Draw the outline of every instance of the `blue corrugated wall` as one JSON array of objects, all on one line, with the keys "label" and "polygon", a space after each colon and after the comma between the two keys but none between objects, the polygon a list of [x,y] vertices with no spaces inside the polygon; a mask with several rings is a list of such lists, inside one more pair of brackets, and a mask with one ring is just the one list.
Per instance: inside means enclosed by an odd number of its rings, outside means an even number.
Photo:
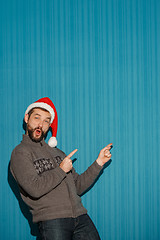
[{"label": "blue corrugated wall", "polygon": [[80,174],[96,159],[100,149],[109,143],[113,141],[112,162],[106,169],[95,185],[83,198],[83,202],[96,225],[103,240],[160,240],[160,155],[159,151],[160,145],[160,39],[160,0],[4,0],[0,0],[0,107],[1,111],[0,130],[1,139],[0,188],[0,239],[25,240],[36,239],[25,216],[23,204],[20,209],[11,178],[8,173],[8,166],[12,149],[20,142],[24,131],[22,127],[24,112],[28,105],[41,97],[48,96],[52,99],[57,109],[59,118],[58,139],[58,147],[68,153],[77,148],[79,149],[74,166]]}]

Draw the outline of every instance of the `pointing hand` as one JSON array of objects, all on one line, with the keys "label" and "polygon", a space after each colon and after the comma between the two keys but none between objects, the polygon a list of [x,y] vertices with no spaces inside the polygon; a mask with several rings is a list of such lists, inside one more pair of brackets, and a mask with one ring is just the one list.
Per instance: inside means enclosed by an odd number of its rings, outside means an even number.
[{"label": "pointing hand", "polygon": [[79,150],[77,149],[76,149],[70,153],[67,157],[66,156],[62,162],[61,161],[60,167],[64,172],[68,173],[70,170],[71,172],[72,166],[73,168],[72,164],[72,160],[70,158]]},{"label": "pointing hand", "polygon": [[98,160],[96,160],[99,165],[102,166],[107,162],[110,160],[112,155],[111,155],[110,151],[112,147],[112,143],[109,144],[104,148],[101,150],[97,159]]}]

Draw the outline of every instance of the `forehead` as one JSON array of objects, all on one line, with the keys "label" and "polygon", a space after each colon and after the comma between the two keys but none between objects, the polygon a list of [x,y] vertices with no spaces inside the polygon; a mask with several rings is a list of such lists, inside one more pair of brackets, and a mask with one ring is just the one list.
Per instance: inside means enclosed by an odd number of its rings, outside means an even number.
[{"label": "forehead", "polygon": [[32,115],[36,115],[36,114],[41,116],[51,118],[51,115],[47,110],[39,108],[34,108],[33,111]]}]

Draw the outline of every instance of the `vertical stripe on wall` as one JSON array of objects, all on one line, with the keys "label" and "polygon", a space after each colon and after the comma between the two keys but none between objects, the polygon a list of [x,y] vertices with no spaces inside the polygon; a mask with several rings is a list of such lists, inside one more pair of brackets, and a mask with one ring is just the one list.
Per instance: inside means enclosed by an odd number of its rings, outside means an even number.
[{"label": "vertical stripe on wall", "polygon": [[160,169],[159,158],[160,130],[159,126],[160,112],[159,108],[160,104],[159,92],[160,88],[160,2],[156,0],[72,0],[14,0],[0,1],[0,73],[1,115],[0,128],[1,134],[0,201],[0,239],[22,240],[36,239],[35,235],[31,230],[28,222],[20,208],[17,200],[9,184],[8,175],[8,166],[12,150],[21,141],[24,131],[22,127],[24,112],[28,105],[41,97],[48,96],[53,100],[57,109],[59,119],[58,136],[58,146],[67,154],[78,147],[77,160],[73,165],[80,174],[97,158],[100,148],[113,141],[112,162],[104,171],[92,189],[82,197],[83,202],[98,229],[102,239],[122,240],[160,240],[160,187]]}]

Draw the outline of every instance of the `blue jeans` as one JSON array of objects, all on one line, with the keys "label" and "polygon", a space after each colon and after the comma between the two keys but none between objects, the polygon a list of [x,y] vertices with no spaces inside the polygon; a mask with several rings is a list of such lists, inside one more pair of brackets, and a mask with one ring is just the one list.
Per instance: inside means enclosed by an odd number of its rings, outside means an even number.
[{"label": "blue jeans", "polygon": [[80,216],[76,218],[64,218],[49,220],[41,222],[39,222],[39,228],[42,240],[100,240],[100,238],[96,228],[93,223],[89,216],[86,214]]}]

